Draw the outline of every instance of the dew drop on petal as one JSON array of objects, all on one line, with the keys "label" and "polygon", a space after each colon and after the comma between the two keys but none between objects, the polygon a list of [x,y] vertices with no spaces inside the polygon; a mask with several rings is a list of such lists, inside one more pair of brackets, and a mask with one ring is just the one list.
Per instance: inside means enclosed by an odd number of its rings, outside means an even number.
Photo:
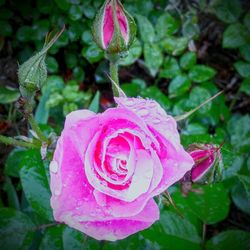
[{"label": "dew drop on petal", "polygon": [[107,186],[107,182],[103,180],[103,181],[100,182],[100,184],[106,187]]},{"label": "dew drop on petal", "polygon": [[51,162],[49,167],[51,172],[53,173],[57,173],[58,169],[58,163],[55,161],[53,161]]},{"label": "dew drop on petal", "polygon": [[117,180],[118,180],[118,176],[116,174],[112,174],[110,177],[112,178],[110,179]]},{"label": "dew drop on petal", "polygon": [[126,99],[126,104],[127,106],[131,106],[134,105],[134,101],[129,99],[127,101]]},{"label": "dew drop on petal", "polygon": [[149,111],[148,110],[143,108],[144,109],[141,109],[137,111],[138,115],[143,116],[145,116],[149,114]]},{"label": "dew drop on petal", "polygon": [[61,194],[61,191],[58,189],[55,189],[54,193],[57,197],[58,196]]},{"label": "dew drop on petal", "polygon": [[154,124],[158,124],[162,121],[158,118],[155,118],[153,121]]}]

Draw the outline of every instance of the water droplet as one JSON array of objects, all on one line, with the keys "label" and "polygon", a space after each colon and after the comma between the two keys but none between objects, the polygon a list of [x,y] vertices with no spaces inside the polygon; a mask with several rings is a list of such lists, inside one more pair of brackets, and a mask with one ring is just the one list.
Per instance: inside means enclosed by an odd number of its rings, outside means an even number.
[{"label": "water droplet", "polygon": [[51,162],[49,167],[51,172],[53,173],[57,173],[58,169],[58,163],[55,161],[53,161]]},{"label": "water droplet", "polygon": [[149,107],[154,108],[156,105],[157,104],[153,101],[150,101],[149,103]]},{"label": "water droplet", "polygon": [[113,174],[109,177],[114,180],[118,180],[118,176],[115,174]]},{"label": "water droplet", "polygon": [[85,201],[88,201],[89,199],[90,198],[86,196],[82,199]]},{"label": "water droplet", "polygon": [[128,106],[132,106],[134,103],[134,101],[130,99],[127,99],[126,102],[127,107]]},{"label": "water droplet", "polygon": [[97,213],[100,213],[102,211],[101,208],[97,207],[96,210]]},{"label": "water droplet", "polygon": [[162,121],[158,118],[155,118],[153,121],[154,124],[158,124]]},{"label": "water droplet", "polygon": [[90,215],[94,217],[96,216],[96,213],[93,211],[92,212],[91,210]]},{"label": "water droplet", "polygon": [[106,186],[107,186],[107,182],[103,180],[103,181],[100,182],[101,185]]},{"label": "water droplet", "polygon": [[138,115],[143,116],[145,116],[149,114],[149,111],[148,110],[143,108],[144,109],[141,109],[137,111]]},{"label": "water droplet", "polygon": [[61,194],[61,191],[58,189],[55,189],[54,193],[57,197],[58,196]]},{"label": "water droplet", "polygon": [[162,115],[166,115],[165,111],[160,107],[158,107],[157,110],[158,114]]}]

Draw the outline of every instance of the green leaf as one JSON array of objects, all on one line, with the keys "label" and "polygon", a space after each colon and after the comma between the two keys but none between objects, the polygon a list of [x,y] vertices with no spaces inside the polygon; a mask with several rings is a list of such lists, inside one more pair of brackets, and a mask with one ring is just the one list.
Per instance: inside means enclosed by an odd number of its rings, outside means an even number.
[{"label": "green leaf", "polygon": [[136,17],[139,29],[140,35],[141,38],[143,42],[148,43],[153,43],[155,39],[155,31],[153,26],[149,20],[144,16],[138,15],[136,15]]},{"label": "green leaf", "polygon": [[82,15],[83,14],[81,9],[80,6],[76,5],[71,5],[70,9],[69,10],[69,17],[72,21],[76,21],[80,19],[81,19]]},{"label": "green leaf", "polygon": [[248,63],[243,61],[239,61],[235,63],[234,66],[239,74],[244,78],[246,78],[250,77],[250,63]]},{"label": "green leaf", "polygon": [[44,236],[40,244],[39,249],[40,250],[62,250],[63,248],[63,244],[62,237],[64,226],[62,225],[57,225],[59,226],[50,227],[46,229]]},{"label": "green leaf", "polygon": [[226,23],[233,23],[237,21],[241,14],[242,10],[240,1],[236,0],[231,0],[229,1],[225,0],[215,1],[215,3],[213,7],[214,11],[213,11],[219,19]]},{"label": "green leaf", "polygon": [[42,40],[46,37],[46,35],[48,32],[50,28],[50,24],[48,20],[44,19],[40,20],[39,20],[35,22],[34,23],[32,26],[32,38],[35,40],[41,41]]},{"label": "green leaf", "polygon": [[142,232],[142,234],[145,238],[157,243],[164,249],[179,250],[185,248],[195,250],[200,248],[201,239],[194,225],[190,223],[186,218],[182,219],[180,216],[173,212],[167,211],[163,211],[161,214],[160,220],[148,229]]},{"label": "green leaf", "polygon": [[168,13],[164,13],[164,14],[160,16],[157,20],[156,26],[155,27],[157,35],[157,39],[160,40],[164,38],[168,35],[172,35],[176,33],[179,30],[180,26],[180,21],[176,18],[175,18]]},{"label": "green leaf", "polygon": [[170,83],[168,88],[170,97],[171,98],[183,95],[185,93],[189,90],[191,86],[191,82],[189,78],[185,75],[178,75],[180,76],[176,76]]},{"label": "green leaf", "polygon": [[79,231],[73,229],[63,225],[58,225],[46,229],[45,233],[40,245],[39,250],[62,250],[60,249],[70,250],[85,249],[83,250],[99,249],[100,245],[99,241],[97,241],[91,238],[89,238],[85,235]]},{"label": "green leaf", "polygon": [[[203,100],[207,100],[212,97],[211,96],[210,92],[206,89],[201,87],[194,87],[191,92],[189,96],[189,104],[190,108],[195,108],[197,107],[205,101]],[[208,112],[211,109],[212,103],[210,102],[205,105],[206,106],[201,107],[198,111],[199,113],[204,114]]]},{"label": "green leaf", "polygon": [[239,230],[229,230],[220,233],[210,239],[206,244],[206,249],[209,250],[237,250],[235,249],[241,250],[245,250],[250,248],[250,233],[248,232],[243,231]]},{"label": "green leaf", "polygon": [[250,32],[250,11],[248,11],[245,16],[244,19],[244,24]]},{"label": "green leaf", "polygon": [[181,55],[186,48],[187,48],[188,44],[188,38],[184,37],[170,37],[170,36],[166,38],[161,42],[161,45],[166,52],[172,54],[170,55],[176,56]]},{"label": "green leaf", "polygon": [[91,64],[97,62],[98,62],[103,58],[104,54],[102,50],[98,47],[97,46],[97,45],[93,43],[91,46],[85,47],[83,48],[81,54],[82,52],[82,56],[88,60]]},{"label": "green leaf", "polygon": [[73,73],[74,79],[75,79],[80,82],[83,82],[85,78],[85,73],[81,67],[76,67],[73,69]]},{"label": "green leaf", "polygon": [[24,42],[26,42],[32,40],[32,36],[33,32],[32,33],[32,28],[28,26],[22,26],[17,30],[16,35],[16,37],[19,41]]},{"label": "green leaf", "polygon": [[19,90],[5,87],[1,86],[0,87],[0,104],[7,104],[17,101],[20,96]]},{"label": "green leaf", "polygon": [[47,104],[46,106],[46,104],[49,99],[52,92],[59,91],[63,89],[64,87],[64,81],[62,77],[56,76],[51,76],[49,77],[48,77],[46,82],[42,89],[42,96],[40,100],[37,108],[35,114],[35,120],[40,124],[46,124],[48,120],[49,116],[49,109]]},{"label": "green leaf", "polygon": [[236,23],[229,25],[223,34],[223,48],[238,48],[242,46],[246,43],[247,32],[244,26],[240,23]]},{"label": "green leaf", "polygon": [[217,184],[202,186],[196,187],[201,190],[201,193],[196,193],[190,192],[187,198],[187,201],[193,213],[201,220],[206,224],[213,224],[223,220],[227,217],[229,210],[230,202],[227,191],[221,183]]},{"label": "green leaf", "polygon": [[20,208],[20,206],[17,194],[15,188],[12,183],[10,178],[9,177],[5,177],[5,182],[3,188],[3,189],[7,194],[8,203],[8,207],[11,207],[17,210],[21,209]]},{"label": "green leaf", "polygon": [[[103,246],[103,247],[99,245],[99,249],[106,250],[112,250],[116,249],[123,250],[138,250],[151,249],[156,250],[160,249],[160,246],[155,243],[153,243],[148,240],[146,241],[142,235],[140,234],[134,234],[122,240],[120,240],[113,242],[108,242],[107,240]],[[97,249],[95,248],[90,248],[93,249]]]},{"label": "green leaf", "polygon": [[88,45],[91,45],[93,42],[93,37],[91,31],[92,30],[87,29],[89,30],[84,30],[81,36],[81,38],[82,42]]},{"label": "green leaf", "polygon": [[163,56],[161,51],[158,45],[157,44],[153,44],[145,43],[144,46],[144,53],[145,63],[150,72],[150,73],[154,78],[159,70],[159,69],[163,62]]},{"label": "green leaf", "polygon": [[139,85],[135,83],[124,83],[126,84],[122,84],[121,87],[124,92],[125,92],[126,96],[133,97],[137,97],[140,93],[141,89]]},{"label": "green leaf", "polygon": [[48,56],[46,59],[46,63],[48,71],[51,73],[57,73],[58,71],[59,66],[56,59],[54,57]]},{"label": "green leaf", "polygon": [[0,242],[1,250],[8,250],[13,249],[11,250],[19,249],[28,250],[32,241],[34,234],[35,225],[32,222],[28,216],[21,212],[8,208],[1,208],[0,211]]},{"label": "green leaf", "polygon": [[59,8],[64,11],[68,10],[70,6],[70,4],[68,0],[54,0]]},{"label": "green leaf", "polygon": [[141,43],[137,40],[139,39],[135,39],[133,43],[129,49],[128,54],[125,58],[122,58],[119,62],[119,64],[123,66],[127,66],[132,64],[138,59],[139,59],[142,53],[142,48]]},{"label": "green leaf", "polygon": [[33,152],[29,151],[29,157],[21,162],[22,168],[20,172],[20,176],[23,189],[24,193],[32,208],[42,217],[48,220],[52,221],[53,219],[52,212],[50,204],[50,199],[51,195],[47,178],[44,165],[39,151],[33,150]]},{"label": "green leaf", "polygon": [[140,95],[141,97],[153,99],[159,103],[165,110],[169,110],[170,108],[170,102],[167,96],[163,94],[161,90],[155,86],[151,86],[147,88],[142,90],[140,93]]},{"label": "green leaf", "polygon": [[243,185],[245,189],[248,199],[249,202],[250,200],[250,177],[245,175],[242,175],[238,174],[237,176]]},{"label": "green leaf", "polygon": [[244,92],[245,93],[250,96],[250,76],[249,78],[245,78],[241,84],[240,91]]},{"label": "green leaf", "polygon": [[45,5],[43,0],[38,0],[36,1],[37,7],[41,13],[47,14],[51,13],[52,9],[54,4],[53,1],[50,1],[46,2],[46,3]]},{"label": "green leaf", "polygon": [[94,113],[98,113],[99,109],[100,96],[100,92],[98,91],[97,91],[93,99],[90,104],[88,109],[91,111],[96,112]]},{"label": "green leaf", "polygon": [[201,125],[203,124],[197,123],[191,123],[186,126],[186,127],[182,132],[182,134],[187,135],[200,135],[198,134],[202,135],[207,133],[208,129],[205,127]]},{"label": "green leaf", "polygon": [[198,20],[197,16],[192,13],[193,14],[187,13],[189,14],[184,22],[183,21],[182,28],[182,32],[183,36],[187,38],[189,40],[197,39],[199,38],[200,30],[198,22]]},{"label": "green leaf", "polygon": [[[191,207],[188,201],[188,198],[183,196],[181,189],[178,189],[171,194],[172,199],[174,202],[181,215],[193,225],[194,225],[199,235],[203,234],[202,233],[202,221],[194,214],[192,210],[192,205]],[[168,209],[178,215],[179,215],[174,207],[170,205]]]},{"label": "green leaf", "polygon": [[240,47],[239,50],[240,48],[240,53],[243,59],[244,59],[249,62],[250,62],[250,43],[249,43],[247,44],[246,44]]},{"label": "green leaf", "polygon": [[74,53],[65,53],[65,61],[68,68],[72,69],[76,67],[78,62],[78,58],[76,54]]},{"label": "green leaf", "polygon": [[[3,20],[7,20],[11,18],[12,16],[13,18],[14,13],[9,9],[4,7],[0,9],[0,18]],[[0,5],[1,7],[1,3]]]},{"label": "green leaf", "polygon": [[87,18],[92,19],[95,17],[96,11],[92,6],[93,5],[87,4],[89,3],[85,4],[84,2],[84,6],[83,4],[82,9],[83,13]]},{"label": "green leaf", "polygon": [[[27,155],[29,155],[29,150],[19,149],[21,148],[16,148],[12,150],[10,154],[9,154],[5,164],[5,169],[4,173],[9,176],[15,177],[19,177],[19,172],[22,166],[21,167],[21,162],[22,160],[27,158]],[[32,150],[31,152],[33,152]]]},{"label": "green leaf", "polygon": [[0,6],[1,6],[5,4],[5,0],[0,0]]},{"label": "green leaf", "polygon": [[0,36],[6,37],[11,35],[13,30],[12,31],[12,26],[6,21],[1,21],[0,19]]},{"label": "green leaf", "polygon": [[[60,249],[70,250],[86,248],[89,244],[88,244],[86,236],[84,236],[84,234],[71,228],[67,227],[66,226],[62,233],[63,247]],[[93,249],[97,249],[99,248],[95,248]],[[85,241],[84,239],[85,237]],[[60,235],[59,236],[60,238]]]},{"label": "green leaf", "polygon": [[196,64],[197,60],[197,58],[196,53],[192,52],[189,52],[185,53],[185,54],[181,56],[180,60],[180,64],[181,68],[185,70],[189,70],[191,68]]},{"label": "green leaf", "polygon": [[171,79],[181,74],[181,71],[178,63],[176,59],[177,58],[171,57],[166,57],[163,64],[163,69],[160,73],[160,77],[165,78],[169,78]]},{"label": "green leaf", "polygon": [[239,209],[247,214],[250,214],[250,202],[248,198],[248,196],[244,187],[242,183],[238,183],[232,188],[232,192],[231,195],[232,195],[232,199],[234,203]]},{"label": "green leaf", "polygon": [[233,116],[228,122],[227,129],[231,136],[231,143],[235,148],[237,151],[242,152],[249,152],[250,146],[250,126],[249,128],[250,120],[250,115],[240,116],[236,115],[238,116]]},{"label": "green leaf", "polygon": [[199,83],[204,82],[208,80],[209,80],[215,76],[216,72],[213,68],[203,65],[196,65],[192,67],[189,72],[189,78],[193,81]]}]

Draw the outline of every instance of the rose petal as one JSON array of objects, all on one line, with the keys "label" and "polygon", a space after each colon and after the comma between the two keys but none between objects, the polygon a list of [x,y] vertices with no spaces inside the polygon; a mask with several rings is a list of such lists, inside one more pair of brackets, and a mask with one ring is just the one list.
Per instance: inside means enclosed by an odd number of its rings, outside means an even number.
[{"label": "rose petal", "polygon": [[152,195],[156,195],[166,190],[169,186],[173,184],[182,178],[187,171],[191,170],[194,162],[191,156],[185,151],[180,143],[180,139],[177,127],[176,121],[163,110],[158,103],[152,100],[147,100],[138,98],[134,98],[116,97],[115,100],[119,106],[117,107],[127,108],[128,110],[132,110],[143,120],[159,143],[161,150],[157,152],[162,162],[163,170],[163,176],[161,182]]},{"label": "rose petal", "polygon": [[147,228],[151,226],[155,221],[159,219],[159,209],[152,198],[147,204],[142,212],[139,214],[130,218],[122,219],[118,218],[114,220],[100,221],[97,220],[92,222],[83,222],[76,217],[73,217],[70,213],[63,215],[63,221],[70,226],[81,231],[94,238],[98,240],[108,240],[112,241],[119,240],[125,238],[130,235]]}]

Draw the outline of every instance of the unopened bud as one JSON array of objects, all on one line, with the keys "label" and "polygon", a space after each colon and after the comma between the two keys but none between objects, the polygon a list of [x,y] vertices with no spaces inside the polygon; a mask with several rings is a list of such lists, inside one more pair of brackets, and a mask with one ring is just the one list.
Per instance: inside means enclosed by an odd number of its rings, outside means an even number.
[{"label": "unopened bud", "polygon": [[21,65],[19,67],[18,72],[18,76],[20,87],[20,91],[22,96],[26,99],[32,99],[36,91],[41,89],[45,82],[47,78],[47,70],[45,61],[46,55],[49,49],[55,42],[62,33],[64,29],[64,28],[59,32],[51,39],[50,38],[50,33],[46,38],[45,44],[42,50],[30,58],[25,62]]},{"label": "unopened bud", "polygon": [[204,183],[209,181],[214,180],[214,176],[215,172],[214,167],[215,164],[217,159],[220,158],[220,147],[210,144],[194,144],[190,145],[188,150],[190,155],[193,159],[195,163],[190,173],[189,174],[192,182]]},{"label": "unopened bud", "polygon": [[136,33],[136,25],[134,20],[130,14],[126,11],[119,0],[106,0],[100,10],[97,14],[93,24],[93,28],[92,31],[94,39],[99,47],[111,54],[123,52],[128,50],[134,40]]}]

